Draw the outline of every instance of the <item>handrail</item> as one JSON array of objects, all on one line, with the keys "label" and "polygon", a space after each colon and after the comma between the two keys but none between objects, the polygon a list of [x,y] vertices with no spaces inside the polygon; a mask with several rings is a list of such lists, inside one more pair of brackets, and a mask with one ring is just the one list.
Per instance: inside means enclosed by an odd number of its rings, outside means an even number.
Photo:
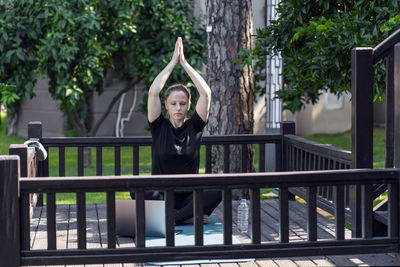
[{"label": "handrail", "polygon": [[[41,140],[42,144],[48,147],[59,146],[57,145],[70,146],[85,145],[92,146],[123,145],[133,145],[150,146],[152,143],[152,136],[136,136],[134,137],[43,137]],[[221,144],[231,144],[240,143],[238,144],[249,143],[268,142],[275,143],[281,141],[281,134],[247,134],[245,135],[204,135],[202,138],[202,144],[218,143]]]},{"label": "handrail", "polygon": [[390,169],[356,169],[336,170],[275,172],[253,173],[202,174],[166,175],[130,176],[103,176],[67,177],[50,177],[45,179],[39,178],[28,178],[21,181],[20,186],[21,193],[29,193],[41,188],[46,188],[46,191],[57,192],[75,192],[80,189],[85,190],[85,192],[97,192],[101,189],[103,192],[114,191],[122,191],[128,189],[145,187],[147,191],[160,188],[168,189],[185,188],[194,188],[198,187],[205,188],[219,188],[222,186],[236,188],[247,188],[255,186],[277,187],[286,186],[288,187],[326,185],[344,185],[367,184],[375,184],[377,181],[388,184],[398,182],[400,170],[392,168]]},{"label": "handrail", "polygon": [[352,157],[351,152],[328,144],[322,144],[293,135],[285,135],[285,143],[297,146],[306,151],[311,152],[322,155],[327,158],[338,160],[342,160],[348,164],[351,164]]},{"label": "handrail", "polygon": [[383,58],[389,53],[391,49],[396,43],[400,42],[400,29],[397,30],[397,31],[392,34],[387,38],[384,40],[373,49],[373,63],[376,64],[379,60]]}]

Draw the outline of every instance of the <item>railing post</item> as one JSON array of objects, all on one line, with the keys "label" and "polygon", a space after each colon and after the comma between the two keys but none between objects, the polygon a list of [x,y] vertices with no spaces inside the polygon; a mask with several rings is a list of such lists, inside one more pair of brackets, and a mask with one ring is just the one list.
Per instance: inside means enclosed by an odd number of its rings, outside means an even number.
[{"label": "railing post", "polygon": [[[277,171],[291,171],[288,167],[289,161],[289,157],[288,152],[286,148],[286,144],[284,139],[285,135],[295,135],[295,122],[291,121],[285,121],[281,123],[281,128],[280,126],[282,140],[281,143],[281,161],[280,159],[281,164],[280,168],[277,168]],[[291,200],[295,200],[295,195],[289,192],[288,195],[288,199]],[[276,161],[279,162],[279,160]]]},{"label": "railing post", "polygon": [[[42,123],[37,121],[35,122],[29,122],[28,125],[28,139],[31,139],[36,140],[41,143],[42,141]],[[45,170],[48,165],[48,157],[45,161],[37,163],[36,176],[39,177],[43,177],[48,176],[48,169],[47,172],[47,176]],[[37,198],[37,206],[43,206],[43,195],[38,193]]]},{"label": "railing post", "polygon": [[20,266],[20,218],[19,211],[20,213],[19,198],[19,157],[15,155],[11,156],[0,156],[0,189],[0,198],[2,207],[0,210],[0,235],[2,244],[0,246],[0,257],[2,266]]},{"label": "railing post", "polygon": [[[9,155],[15,155],[19,156],[20,160],[20,177],[35,177],[37,168],[37,162],[35,154],[35,148],[31,147],[27,147],[27,145],[23,144],[11,144],[9,147]],[[32,217],[34,208],[37,204],[37,194],[29,194],[29,216]],[[20,215],[23,217],[23,214]]]},{"label": "railing post", "polygon": [[394,99],[393,103],[394,107],[394,118],[396,118],[394,121],[394,166],[399,169],[400,165],[400,128],[400,123],[399,119],[400,113],[400,43],[397,43],[394,47],[393,55],[394,59],[393,58],[394,64]]},{"label": "railing post", "polygon": [[292,121],[285,121],[281,123],[281,137],[282,135],[281,149],[282,153],[281,158],[281,165],[280,170],[283,171],[288,171],[287,165],[288,159],[287,150],[286,152],[285,145],[284,136],[289,134],[294,135],[295,135],[295,123]]},{"label": "railing post", "polygon": [[[373,49],[369,47],[364,48],[356,48],[352,49],[352,78],[351,82],[352,94],[352,168],[373,168]],[[350,203],[352,214],[352,237],[361,237],[361,190],[360,186],[352,186]]]},{"label": "railing post", "polygon": [[395,104],[394,106],[395,101],[394,96],[394,56],[392,51],[386,58],[386,78],[385,101],[385,124],[386,138],[385,161],[385,168],[393,168],[394,164],[394,134],[395,114],[394,109],[395,111]]},{"label": "railing post", "polygon": [[[394,166],[399,169],[400,163],[400,139],[399,141],[400,135],[400,123],[398,119],[400,115],[400,60],[400,43],[397,43],[394,47],[393,55],[394,67],[394,83],[393,87],[394,99],[393,103],[394,107],[394,115],[393,117],[397,120],[394,120]],[[400,232],[400,212],[399,208],[400,198],[399,194],[400,190],[400,176],[396,188],[396,192],[397,200],[396,205],[392,204],[392,206],[397,206],[397,214],[393,215],[397,217],[393,219],[397,224],[397,229],[392,231],[389,228],[389,233],[394,232],[399,238]],[[400,264],[400,250],[395,255],[397,264]]]},{"label": "railing post", "polygon": [[[23,144],[11,144],[9,147],[9,155],[18,155],[20,158],[20,176],[23,177],[28,177],[28,149],[27,145]],[[31,148],[32,150],[35,148]]]}]

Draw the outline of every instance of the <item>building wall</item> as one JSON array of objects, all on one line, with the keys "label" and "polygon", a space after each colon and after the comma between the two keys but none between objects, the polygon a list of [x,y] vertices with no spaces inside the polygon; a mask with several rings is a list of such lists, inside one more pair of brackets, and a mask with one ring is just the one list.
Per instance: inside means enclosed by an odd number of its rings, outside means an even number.
[{"label": "building wall", "polygon": [[316,134],[329,134],[340,133],[348,131],[351,129],[351,94],[344,94],[340,100],[334,95],[324,93],[320,97],[318,103],[315,105],[307,104],[305,108],[298,112],[294,115],[289,112],[286,112],[285,120],[292,120],[296,122],[296,134],[303,136],[306,136]]},{"label": "building wall", "polygon": [[[29,100],[21,103],[17,125],[17,135],[27,137],[27,126],[30,121],[42,121],[43,137],[58,137],[64,135],[64,125],[65,119],[63,114],[58,108],[58,103],[52,99],[48,90],[48,79],[39,79],[34,89],[36,96]],[[142,136],[151,134],[145,128],[147,124],[147,118],[139,110],[139,105],[142,103],[144,88],[140,86],[137,90],[137,95],[136,106],[133,112],[130,120],[125,123],[124,132],[124,136]],[[100,96],[96,94],[94,97],[94,120],[97,121],[106,110],[112,98],[123,88],[128,84],[128,81],[119,81],[106,86],[104,91]],[[115,136],[115,129],[119,102],[117,102],[101,126],[98,131],[97,136]],[[123,117],[128,114],[132,103],[133,95],[133,89],[126,94],[122,111]],[[112,74],[110,74],[107,80],[112,80]]]},{"label": "building wall", "polygon": [[47,136],[58,137],[63,136],[63,124],[64,120],[62,112],[59,111],[58,107],[58,103],[52,99],[48,90],[48,79],[39,79],[36,84],[34,89],[35,97],[27,101],[22,101],[19,108],[17,125],[16,126],[16,134],[20,136],[27,137],[28,133],[28,123],[31,121],[41,121],[43,129],[43,136]]}]

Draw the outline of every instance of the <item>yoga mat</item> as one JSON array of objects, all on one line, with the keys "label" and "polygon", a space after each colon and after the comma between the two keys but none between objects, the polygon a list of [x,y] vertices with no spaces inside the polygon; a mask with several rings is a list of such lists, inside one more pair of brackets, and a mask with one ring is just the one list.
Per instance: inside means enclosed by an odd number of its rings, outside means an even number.
[{"label": "yoga mat", "polygon": [[[223,244],[223,225],[214,215],[210,215],[210,224],[204,224],[203,233],[204,231],[204,245],[210,245]],[[254,259],[214,259],[210,260],[206,259],[202,259],[198,260],[175,261],[163,262],[152,262],[146,263],[152,265],[170,265],[193,264],[217,263],[230,262],[243,262],[254,261]],[[183,231],[175,236],[175,246],[194,245],[194,225],[182,225],[180,226],[176,226],[174,230],[181,230]],[[146,237],[146,247],[162,246],[166,246],[165,238],[153,237]],[[232,235],[232,243],[235,244],[241,243]]]}]

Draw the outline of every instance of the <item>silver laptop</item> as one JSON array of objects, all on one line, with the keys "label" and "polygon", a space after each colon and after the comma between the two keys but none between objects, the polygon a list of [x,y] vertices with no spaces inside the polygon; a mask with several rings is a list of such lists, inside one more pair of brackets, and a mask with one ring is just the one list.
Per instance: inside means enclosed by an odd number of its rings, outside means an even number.
[{"label": "silver laptop", "polygon": [[[165,237],[165,201],[161,200],[145,200],[145,229],[147,237]],[[135,200],[122,200],[118,199],[115,201],[116,207],[116,234],[123,236],[135,236],[136,224],[136,206]]]}]

